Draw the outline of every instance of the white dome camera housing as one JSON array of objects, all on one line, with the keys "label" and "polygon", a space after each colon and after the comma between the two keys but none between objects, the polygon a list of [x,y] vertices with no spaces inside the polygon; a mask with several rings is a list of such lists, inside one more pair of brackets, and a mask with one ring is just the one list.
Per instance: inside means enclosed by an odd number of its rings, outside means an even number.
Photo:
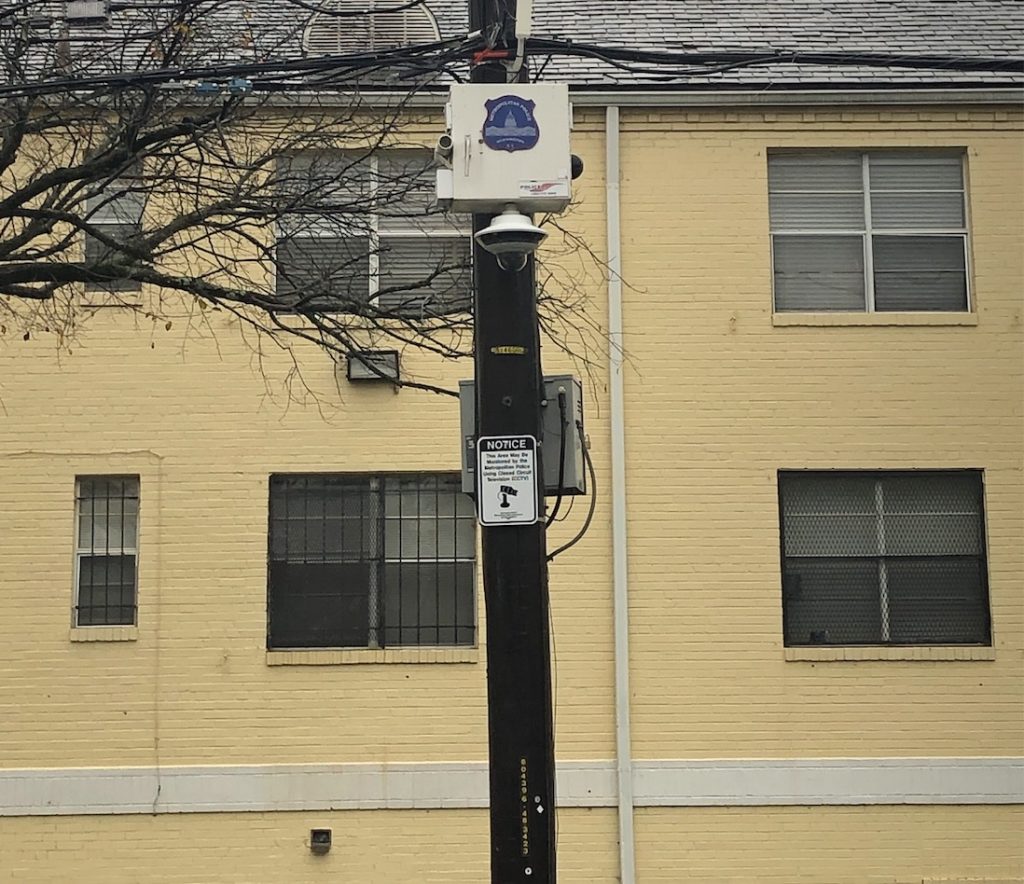
[{"label": "white dome camera housing", "polygon": [[513,206],[508,206],[502,214],[493,218],[490,226],[476,233],[474,238],[482,248],[495,256],[502,270],[513,272],[521,271],[526,265],[528,256],[534,252],[547,237],[547,232],[533,224],[529,218],[521,213]]}]

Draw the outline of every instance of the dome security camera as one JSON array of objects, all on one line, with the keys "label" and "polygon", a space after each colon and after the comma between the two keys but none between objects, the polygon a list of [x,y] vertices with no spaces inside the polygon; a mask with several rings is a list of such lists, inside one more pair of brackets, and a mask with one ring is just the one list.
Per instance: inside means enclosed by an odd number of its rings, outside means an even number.
[{"label": "dome security camera", "polygon": [[476,233],[474,238],[482,248],[495,256],[501,269],[511,272],[521,271],[526,265],[528,256],[533,253],[547,237],[547,232],[532,224],[531,220],[520,212],[513,206],[509,206],[499,215],[493,218],[490,226]]}]

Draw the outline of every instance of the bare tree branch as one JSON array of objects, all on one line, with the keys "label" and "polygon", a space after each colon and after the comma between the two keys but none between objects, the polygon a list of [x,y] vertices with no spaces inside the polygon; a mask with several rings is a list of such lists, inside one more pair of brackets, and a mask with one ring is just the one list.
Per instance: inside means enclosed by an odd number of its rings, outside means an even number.
[{"label": "bare tree branch", "polygon": [[[29,332],[33,322],[73,330],[99,291],[127,308],[158,317],[165,295],[174,294],[233,316],[240,326],[286,350],[290,340],[313,343],[338,359],[373,347],[416,348],[450,360],[472,355],[471,276],[468,218],[450,219],[434,209],[432,155],[426,144],[441,121],[411,102],[419,90],[459,57],[449,44],[386,51],[324,64],[299,57],[299,38],[311,15],[333,15],[331,5],[313,0],[278,0],[278,26],[255,28],[238,0],[178,0],[115,12],[107,29],[91,33],[55,18],[46,26],[24,22],[17,15],[59,11],[58,3],[20,3],[0,31],[0,310]],[[545,325],[575,357],[588,362],[602,331],[566,314],[583,304],[581,281],[551,269],[541,295]],[[387,105],[362,100],[361,88],[405,82],[406,98]],[[237,73],[265,72],[258,94]],[[401,385],[440,392],[429,380],[401,378]],[[422,0],[410,0],[386,12],[414,9]],[[292,92],[292,103],[276,99],[280,89]],[[219,82],[206,81],[220,70],[232,71]]]}]

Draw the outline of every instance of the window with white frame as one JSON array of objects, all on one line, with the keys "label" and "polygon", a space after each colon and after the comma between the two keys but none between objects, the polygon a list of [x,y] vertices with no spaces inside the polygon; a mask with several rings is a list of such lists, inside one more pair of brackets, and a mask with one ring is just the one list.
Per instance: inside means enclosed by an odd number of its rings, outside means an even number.
[{"label": "window with white frame", "polygon": [[786,645],[990,645],[991,639],[985,546],[982,473],[976,470],[922,471],[781,471],[779,475],[782,545],[784,636]]},{"label": "window with white frame", "polygon": [[468,228],[434,207],[434,173],[430,155],[421,151],[394,150],[359,158],[341,152],[300,154],[282,165],[281,186],[286,199],[276,250],[276,283],[278,298],[295,309],[347,312],[369,307],[404,316],[437,316],[469,308],[471,287],[471,241]]},{"label": "window with white frame", "polygon": [[370,475],[272,475],[270,482],[268,648],[378,648],[402,646],[474,645],[475,519],[472,501],[462,492],[458,474],[392,474]]},{"label": "window with white frame", "polygon": [[132,625],[136,623],[137,547],[139,497],[139,480],[137,476],[83,476],[76,479],[76,548],[75,581],[76,597],[74,622],[78,626]]},{"label": "window with white frame", "polygon": [[967,229],[963,151],[909,150],[851,151],[776,150],[768,154],[768,173],[774,280],[774,304],[776,312],[823,311],[965,311],[969,310]]},{"label": "window with white frame", "polygon": [[[98,236],[86,233],[84,251],[86,261],[90,263],[101,262],[119,255],[117,244],[122,244],[141,231],[146,198],[141,180],[138,176],[126,175],[112,181],[101,191],[90,196],[86,202],[86,221],[97,229]],[[123,291],[138,291],[142,285],[136,280],[122,278],[99,283],[90,283],[87,287],[92,290]]]}]

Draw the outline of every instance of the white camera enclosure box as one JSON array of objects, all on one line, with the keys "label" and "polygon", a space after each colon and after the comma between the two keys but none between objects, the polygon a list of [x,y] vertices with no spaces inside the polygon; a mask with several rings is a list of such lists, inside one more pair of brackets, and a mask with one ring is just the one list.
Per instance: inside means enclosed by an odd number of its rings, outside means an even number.
[{"label": "white camera enclosure box", "polygon": [[457,84],[452,86],[446,113],[452,144],[450,167],[438,170],[438,201],[441,206],[455,212],[500,212],[512,203],[523,213],[560,211],[568,205],[571,195],[571,159],[570,146],[571,110],[567,86],[563,84]]}]

